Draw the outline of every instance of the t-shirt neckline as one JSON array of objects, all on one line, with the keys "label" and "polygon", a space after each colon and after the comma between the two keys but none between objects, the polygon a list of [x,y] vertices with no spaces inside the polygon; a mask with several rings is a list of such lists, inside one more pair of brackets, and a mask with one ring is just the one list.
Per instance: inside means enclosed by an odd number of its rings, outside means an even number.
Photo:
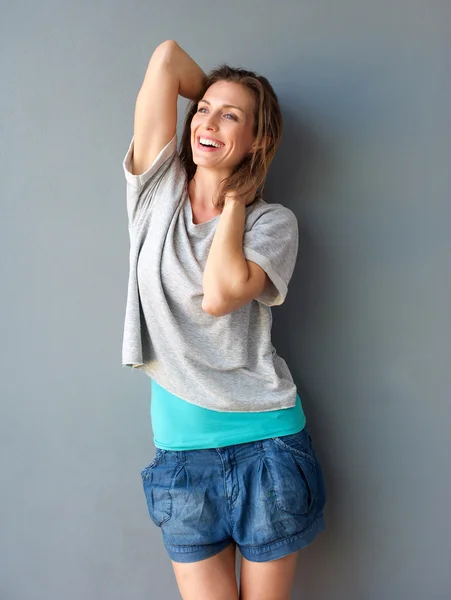
[{"label": "t-shirt neckline", "polygon": [[191,204],[188,194],[186,197],[187,210],[188,216],[188,220],[190,227],[197,228],[201,228],[202,226],[206,226],[211,224],[215,222],[221,215],[222,214],[219,214],[212,218],[207,221],[200,223],[194,223],[193,220],[193,216]]},{"label": "t-shirt neckline", "polygon": [[[197,223],[197,224],[193,222],[193,215],[192,211],[191,202],[188,194],[186,194],[185,199],[187,215],[187,219],[190,227],[197,229],[208,226],[216,222],[216,221],[221,215],[221,213],[209,220],[201,223]],[[248,215],[249,209],[253,207],[254,203],[245,207],[246,216]]]}]

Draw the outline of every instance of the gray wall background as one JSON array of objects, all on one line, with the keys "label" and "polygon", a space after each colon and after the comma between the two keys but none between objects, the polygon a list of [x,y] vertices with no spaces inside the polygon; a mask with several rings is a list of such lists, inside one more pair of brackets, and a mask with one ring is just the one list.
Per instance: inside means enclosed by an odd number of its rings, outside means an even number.
[{"label": "gray wall background", "polygon": [[451,354],[450,59],[451,5],[441,0],[274,2],[60,2],[45,0],[39,3],[20,1],[1,5],[1,326],[2,332],[1,383],[0,600],[148,599],[169,600],[180,596],[157,529],[149,522],[139,472],[154,456],[149,411],[150,380],[120,365],[128,269],[128,241],[122,161],[132,135],[134,104],[152,50],[165,39],[176,39],[206,71],[223,61],[260,71],[273,83],[285,114],[285,136],[269,177],[266,200],[284,203],[297,214],[301,234],[299,258],[286,304],[274,310],[274,345],[288,363],[297,382],[328,487],[327,531],[301,553],[293,597],[311,600],[444,600],[450,597],[451,516],[450,358]]}]

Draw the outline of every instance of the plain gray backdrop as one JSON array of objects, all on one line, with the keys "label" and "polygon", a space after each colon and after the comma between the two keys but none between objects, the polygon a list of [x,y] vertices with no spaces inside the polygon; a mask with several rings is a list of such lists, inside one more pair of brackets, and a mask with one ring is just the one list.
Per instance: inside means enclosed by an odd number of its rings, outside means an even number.
[{"label": "plain gray backdrop", "polygon": [[[298,217],[300,233],[299,258],[285,305],[274,309],[273,341],[279,354],[285,358],[297,383],[328,488],[327,529],[300,556],[293,598],[316,600],[448,600],[451,592],[451,410],[450,399],[451,317],[451,125],[451,4],[443,0],[220,2],[170,0],[114,2],[42,0],[1,3],[1,326],[2,338],[1,385],[0,600],[172,600],[179,597],[169,558],[147,513],[139,472],[154,456],[149,410],[150,379],[120,365],[129,250],[122,162],[133,133],[134,103],[152,52],[164,39],[175,39],[206,71],[223,62],[256,70],[270,79],[279,97],[285,119],[285,133],[268,178],[265,200],[287,205]],[[186,102],[179,101],[181,127]]]}]

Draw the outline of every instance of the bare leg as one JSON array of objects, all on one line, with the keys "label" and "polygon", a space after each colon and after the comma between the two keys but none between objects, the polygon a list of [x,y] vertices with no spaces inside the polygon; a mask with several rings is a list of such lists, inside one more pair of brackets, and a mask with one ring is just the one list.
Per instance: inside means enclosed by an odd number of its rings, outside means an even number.
[{"label": "bare leg", "polygon": [[289,600],[290,598],[297,562],[298,552],[294,552],[280,559],[266,562],[250,562],[243,557],[241,564],[240,591],[240,600]]},{"label": "bare leg", "polygon": [[172,561],[173,566],[178,586],[183,600],[238,600],[238,592],[235,569],[236,553],[236,544],[232,544],[214,556],[204,560],[193,563],[179,563]]}]

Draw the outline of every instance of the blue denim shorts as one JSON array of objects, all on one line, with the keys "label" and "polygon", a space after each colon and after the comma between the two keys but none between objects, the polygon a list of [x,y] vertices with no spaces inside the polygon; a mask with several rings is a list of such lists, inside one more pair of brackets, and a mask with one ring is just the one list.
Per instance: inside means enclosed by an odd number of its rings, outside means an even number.
[{"label": "blue denim shorts", "polygon": [[235,542],[243,557],[254,562],[271,561],[285,556],[309,544],[325,526],[323,514],[326,497],[322,472],[314,451],[310,435],[305,428],[298,433],[246,443],[210,449],[175,451],[157,449],[155,458],[141,473],[149,514],[154,524],[161,529],[165,547],[171,559],[176,562],[194,562],[211,557]]}]

